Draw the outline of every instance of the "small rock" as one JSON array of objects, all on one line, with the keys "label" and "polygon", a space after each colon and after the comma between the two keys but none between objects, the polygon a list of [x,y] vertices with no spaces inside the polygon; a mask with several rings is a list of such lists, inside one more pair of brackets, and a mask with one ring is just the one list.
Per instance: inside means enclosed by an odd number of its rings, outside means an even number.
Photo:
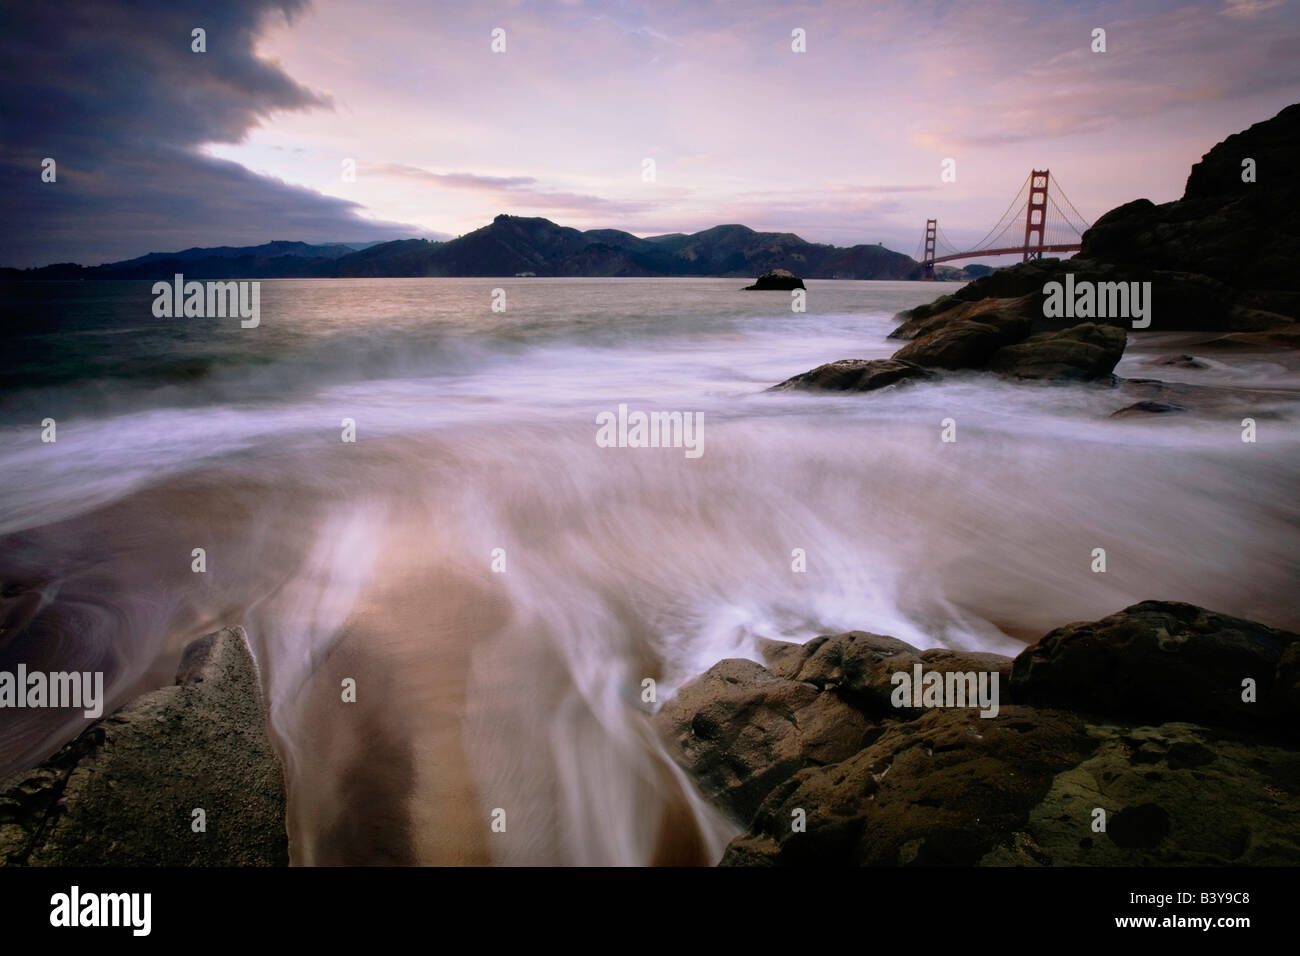
[{"label": "small rock", "polygon": [[853,391],[870,391],[914,380],[924,380],[936,377],[935,373],[909,362],[892,359],[865,360],[857,359],[847,359],[826,364],[786,380],[768,389],[768,391],[802,390]]},{"label": "small rock", "polygon": [[787,270],[778,268],[769,271],[758,277],[754,284],[744,287],[744,290],[780,290],[805,289],[802,279]]},{"label": "small rock", "polygon": [[1189,354],[1174,356],[1168,356],[1147,362],[1148,366],[1175,367],[1199,370],[1209,368],[1209,364]]},{"label": "small rock", "polygon": [[1145,413],[1161,414],[1186,411],[1187,407],[1178,403],[1153,401],[1138,401],[1115,412],[1109,417],[1129,417],[1133,415]]}]

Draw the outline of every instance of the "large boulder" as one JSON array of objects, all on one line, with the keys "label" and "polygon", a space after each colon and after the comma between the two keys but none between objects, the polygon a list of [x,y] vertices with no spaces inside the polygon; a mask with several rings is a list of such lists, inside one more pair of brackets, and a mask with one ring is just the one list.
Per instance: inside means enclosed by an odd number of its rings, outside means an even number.
[{"label": "large boulder", "polygon": [[[958,297],[970,286],[966,286],[956,294],[944,297],[900,315],[908,316],[906,320],[889,334],[888,338],[901,339],[910,341],[944,329],[955,323],[970,321],[1002,326],[1010,322],[1018,331],[1016,338],[1022,338],[1030,332],[1030,325],[1036,316],[1041,314],[1041,306],[1030,290],[1015,297],[1001,297],[993,296],[972,301],[964,300]],[[1017,319],[1027,323],[1022,327],[1018,325]]]},{"label": "large boulder", "polygon": [[1109,376],[1122,356],[1128,338],[1124,329],[1112,326],[1084,323],[1064,330],[1033,335],[1021,342],[1000,349],[987,361],[989,370],[1008,376],[1023,379],[1073,380],[1095,380]]},{"label": "large boulder", "polygon": [[[1145,601],[1096,622],[1075,623],[1053,630],[1016,657],[1010,682],[1016,700],[1035,705],[1070,708],[1078,712],[1156,722],[1185,721],[1279,733],[1286,729],[1277,709],[1286,690],[1274,691],[1283,654],[1298,641],[1300,635],[1182,603]],[[1255,682],[1255,702],[1243,701],[1243,683],[1248,678]]]},{"label": "large boulder", "polygon": [[949,322],[914,339],[895,353],[892,359],[912,363],[923,367],[945,369],[980,369],[988,366],[989,361],[1000,348],[1022,340],[1029,334],[1031,323],[1027,318],[1010,311],[985,311],[977,317],[966,317]]},{"label": "large boulder", "polygon": [[[70,866],[215,866],[288,865],[284,773],[270,739],[257,669],[242,628],[230,627],[199,639],[185,648],[175,684],[144,695],[92,726],[38,767],[0,784],[0,862],[9,865]],[[205,832],[195,832],[196,809],[203,810]]]},{"label": "large boulder", "polygon": [[1089,322],[1054,331],[1030,334],[1033,324],[1019,309],[1028,299],[999,301],[1019,304],[1014,308],[956,306],[953,319],[945,315],[918,321],[914,327],[917,336],[888,359],[867,360],[851,359],[832,362],[786,380],[768,390],[794,390],[869,391],[906,382],[936,378],[936,370],[987,370],[1015,379],[1091,381],[1108,377],[1122,356],[1128,336],[1123,328]]},{"label": "large boulder", "polygon": [[[823,636],[800,645],[766,641],[761,650],[769,666],[726,660],[668,702],[656,721],[674,758],[696,777],[702,791],[748,828],[725,852],[726,865],[1294,865],[1300,861],[1300,835],[1293,795],[1300,784],[1300,752],[1294,747],[1300,715],[1300,641],[1295,634],[1184,604],[1145,602],[1095,622],[1057,628],[1012,661],[998,655],[938,648],[923,650],[889,636],[860,632]],[[993,672],[999,676],[1001,704],[994,716],[977,707],[892,706],[892,675],[919,666],[926,672]],[[1240,702],[1242,676],[1256,677],[1258,704]]]},{"label": "large boulder", "polygon": [[[1077,763],[1094,748],[1081,721],[1067,713],[1009,706],[995,719],[985,719],[968,710],[938,710],[886,730],[874,743],[837,765],[803,770],[772,791],[747,832],[732,842],[722,860],[722,865],[973,865],[1027,821],[1031,809],[1045,797],[1055,776]],[[792,823],[802,809],[807,830],[796,830]]]}]

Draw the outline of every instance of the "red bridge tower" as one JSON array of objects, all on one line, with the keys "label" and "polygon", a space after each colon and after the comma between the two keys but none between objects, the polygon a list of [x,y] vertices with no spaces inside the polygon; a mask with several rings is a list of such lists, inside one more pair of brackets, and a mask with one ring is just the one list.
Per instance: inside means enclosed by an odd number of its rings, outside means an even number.
[{"label": "red bridge tower", "polygon": [[[1026,214],[1023,261],[1042,258],[1043,235],[1046,213],[1048,184],[1050,175],[1050,170],[1031,170],[1030,185]],[[1031,235],[1036,235],[1036,242],[1031,244]]]}]

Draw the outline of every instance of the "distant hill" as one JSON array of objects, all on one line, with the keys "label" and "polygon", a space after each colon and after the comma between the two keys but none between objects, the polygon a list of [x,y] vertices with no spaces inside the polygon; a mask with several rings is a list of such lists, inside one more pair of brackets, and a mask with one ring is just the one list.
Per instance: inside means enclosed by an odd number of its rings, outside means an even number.
[{"label": "distant hill", "polygon": [[379,244],[390,245],[394,243],[335,243],[314,245],[302,242],[280,240],[249,247],[196,247],[177,252],[148,254],[128,260],[91,267],[65,263],[24,270],[8,268],[0,269],[0,278],[77,279],[170,279],[176,272],[197,280],[236,278],[325,277],[336,275],[332,262],[343,257],[353,255]]},{"label": "distant hill", "polygon": [[613,229],[579,231],[542,218],[499,215],[487,226],[447,242],[412,239],[378,243],[359,249],[340,243],[318,245],[281,240],[251,247],[194,248],[174,253],[153,253],[130,260],[91,267],[61,264],[26,270],[0,269],[2,278],[170,279],[177,271],[193,279],[299,277],[432,277],[511,276],[528,271],[538,276],[606,277],[692,276],[753,277],[775,268],[786,268],[804,278],[879,279],[914,279],[920,277],[920,265],[912,258],[877,245],[858,245],[846,248],[808,242],[793,233],[761,233],[739,224],[720,225],[694,234],[673,233],[644,239]]},{"label": "distant hill", "polygon": [[195,261],[220,258],[228,259],[253,257],[259,259],[267,259],[285,256],[293,256],[307,258],[337,258],[377,244],[371,243],[354,245],[335,243],[314,245],[302,242],[281,240],[250,247],[229,247],[193,248],[174,253],[154,253],[113,264],[119,268],[136,266],[144,263],[165,260]]},{"label": "distant hill", "polygon": [[943,265],[935,265],[935,278],[942,281],[971,281],[988,275],[995,271],[995,267],[979,264],[969,264],[963,268],[959,268]]}]

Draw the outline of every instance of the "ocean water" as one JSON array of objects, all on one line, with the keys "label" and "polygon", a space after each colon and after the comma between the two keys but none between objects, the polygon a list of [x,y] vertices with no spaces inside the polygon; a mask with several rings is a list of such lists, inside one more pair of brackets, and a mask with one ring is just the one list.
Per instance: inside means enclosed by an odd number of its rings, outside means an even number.
[{"label": "ocean water", "polygon": [[[262,281],[260,326],[242,330],[238,319],[154,318],[150,282],[5,283],[0,289],[7,357],[0,375],[0,666],[105,671],[110,707],[170,680],[181,646],[220,625],[243,624],[257,656],[288,781],[291,852],[296,863],[634,864],[715,861],[738,828],[700,800],[653,735],[648,716],[680,685],[724,657],[758,657],[759,642],[863,628],[918,644],[1013,653],[1054,626],[1108,614],[1143,599],[1185,600],[1287,628],[1300,625],[1298,374],[1288,357],[1259,352],[1206,353],[1207,369],[1150,367],[1151,359],[1185,350],[1176,335],[1133,338],[1118,374],[1217,385],[1234,399],[1181,414],[1111,419],[1135,397],[1098,385],[1018,385],[971,373],[871,395],[767,393],[768,386],[830,360],[889,356],[894,313],[955,287],[903,282],[810,281],[806,313],[792,313],[787,293],[741,292],[739,279],[382,279]],[[701,416],[700,450],[600,446],[597,420],[620,408]],[[86,725],[77,713],[0,711],[0,775],[37,761]],[[1242,442],[1241,407],[1257,420],[1258,441]],[[1094,548],[1106,549],[1106,572],[1092,571]],[[43,420],[56,421],[57,441],[41,441]],[[943,420],[954,420],[957,441],[940,441]],[[205,549],[206,571],[192,571],[193,549]],[[641,699],[645,679],[655,680],[657,703]],[[505,311],[492,311],[493,289],[505,289]],[[341,700],[346,679],[356,681],[356,703]]]}]

